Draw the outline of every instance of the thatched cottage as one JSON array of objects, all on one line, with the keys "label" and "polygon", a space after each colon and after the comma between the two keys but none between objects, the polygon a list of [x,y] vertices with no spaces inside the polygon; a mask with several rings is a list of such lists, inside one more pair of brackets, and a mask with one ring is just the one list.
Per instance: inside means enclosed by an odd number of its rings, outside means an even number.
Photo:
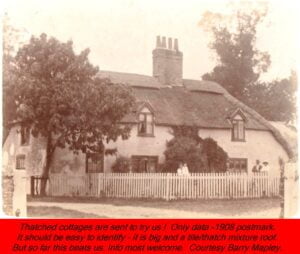
[{"label": "thatched cottage", "polygon": [[[117,142],[108,144],[109,148],[117,148],[117,155],[122,155],[131,158],[134,167],[143,167],[138,171],[153,172],[158,171],[158,165],[164,161],[164,153],[167,141],[173,138],[170,129],[174,126],[184,125],[191,126],[197,126],[199,130],[199,136],[203,138],[210,137],[217,141],[219,145],[227,152],[230,158],[229,170],[250,172],[256,160],[269,162],[272,172],[279,172],[278,157],[283,158],[286,162],[292,155],[289,146],[277,130],[256,112],[236,99],[217,83],[206,81],[186,79],[182,77],[183,54],[179,51],[177,39],[168,39],[168,44],[165,37],[158,37],[156,47],[153,51],[153,76],[105,71],[100,71],[99,76],[109,78],[113,82],[122,83],[132,87],[133,92],[137,100],[137,104],[133,111],[123,119],[121,123],[133,125],[129,140],[118,140]],[[25,169],[29,175],[40,174],[44,161],[45,147],[43,139],[35,139],[16,125],[11,131],[3,147],[3,160],[4,168]],[[51,172],[62,172],[81,175],[96,172],[110,172],[112,165],[116,159],[116,155],[111,156],[84,154],[74,154],[67,149],[57,148],[52,163]],[[97,160],[91,160],[92,155]]]}]

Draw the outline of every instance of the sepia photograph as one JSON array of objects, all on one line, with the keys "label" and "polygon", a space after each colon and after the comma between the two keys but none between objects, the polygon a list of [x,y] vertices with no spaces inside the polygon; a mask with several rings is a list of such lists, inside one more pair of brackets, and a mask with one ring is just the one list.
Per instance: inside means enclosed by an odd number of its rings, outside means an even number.
[{"label": "sepia photograph", "polygon": [[218,218],[291,218],[296,216],[299,191],[297,133],[297,55],[299,51],[298,7],[291,1],[224,1],[194,0],[185,1],[107,0],[59,0],[46,1],[30,0],[12,0],[5,3],[1,14],[3,42],[2,63],[2,217],[41,218],[158,218],[162,219],[179,218],[199,219]]}]

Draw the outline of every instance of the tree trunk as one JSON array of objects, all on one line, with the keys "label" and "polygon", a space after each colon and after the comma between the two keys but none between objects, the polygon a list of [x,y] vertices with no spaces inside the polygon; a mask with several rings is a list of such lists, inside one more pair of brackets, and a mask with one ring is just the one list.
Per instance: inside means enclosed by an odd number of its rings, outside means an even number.
[{"label": "tree trunk", "polygon": [[46,192],[47,182],[49,177],[49,173],[53,155],[54,153],[55,147],[53,147],[52,142],[52,136],[50,133],[47,138],[46,156],[46,160],[45,164],[43,168],[43,171],[41,179],[40,190],[40,195],[42,196],[46,196],[47,193]]}]

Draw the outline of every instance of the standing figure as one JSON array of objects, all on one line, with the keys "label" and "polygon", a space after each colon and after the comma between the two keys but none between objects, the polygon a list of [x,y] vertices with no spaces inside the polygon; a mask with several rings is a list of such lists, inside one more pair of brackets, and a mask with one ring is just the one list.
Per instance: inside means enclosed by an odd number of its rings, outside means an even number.
[{"label": "standing figure", "polygon": [[179,163],[179,166],[177,170],[177,174],[180,176],[184,175],[183,174],[183,169],[182,171],[183,165],[182,163]]},{"label": "standing figure", "polygon": [[188,167],[186,163],[184,163],[182,169],[182,174],[186,176],[189,176],[190,175]]},{"label": "standing figure", "polygon": [[262,168],[262,165],[261,165],[259,160],[256,160],[256,164],[253,166],[252,171],[253,173],[260,172]]},{"label": "standing figure", "polygon": [[269,172],[270,170],[269,163],[265,161],[263,163],[263,168],[262,166],[261,172]]}]

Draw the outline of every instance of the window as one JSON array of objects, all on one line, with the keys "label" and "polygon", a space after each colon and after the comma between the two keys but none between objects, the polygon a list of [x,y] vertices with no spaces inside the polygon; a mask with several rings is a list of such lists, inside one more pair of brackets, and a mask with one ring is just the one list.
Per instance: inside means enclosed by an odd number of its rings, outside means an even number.
[{"label": "window", "polygon": [[23,154],[19,155],[17,155],[16,158],[16,169],[25,169],[25,155]]},{"label": "window", "polygon": [[100,153],[87,153],[86,156],[86,172],[89,173],[103,173],[104,163],[104,155]]},{"label": "window", "polygon": [[245,141],[245,124],[244,120],[240,115],[236,115],[232,120],[232,141]]},{"label": "window", "polygon": [[141,136],[154,136],[154,122],[153,115],[149,109],[145,107],[141,110],[138,116],[138,135]]},{"label": "window", "polygon": [[153,173],[157,172],[158,160],[158,156],[132,156],[132,171],[134,172],[145,173],[143,172],[149,173]]},{"label": "window", "polygon": [[228,171],[231,172],[247,172],[247,159],[243,158],[230,158],[229,161],[229,166]]},{"label": "window", "polygon": [[30,129],[31,128],[27,127],[22,126],[21,129],[21,145],[24,146],[29,145],[30,135]]}]

